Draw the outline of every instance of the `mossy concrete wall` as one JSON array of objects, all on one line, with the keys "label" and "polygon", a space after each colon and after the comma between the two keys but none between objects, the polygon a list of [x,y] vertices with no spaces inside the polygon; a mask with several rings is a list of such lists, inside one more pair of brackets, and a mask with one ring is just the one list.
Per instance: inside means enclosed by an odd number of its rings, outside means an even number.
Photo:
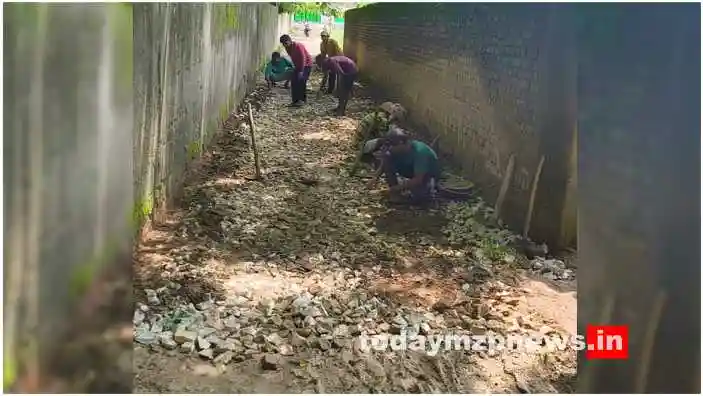
[{"label": "mossy concrete wall", "polygon": [[135,167],[136,189],[142,213],[148,212],[149,208],[166,206],[178,188],[178,183],[187,163],[198,156],[220,122],[254,85],[262,63],[276,44],[281,24],[275,7],[265,4],[163,4],[134,4],[135,90]]},{"label": "mossy concrete wall", "polygon": [[135,231],[157,204],[163,204],[178,190],[178,182],[187,163],[199,155],[219,123],[253,85],[261,62],[276,45],[280,29],[287,29],[285,21],[270,4],[132,4],[4,4],[4,170],[5,196],[4,339],[6,384],[14,379],[19,362],[41,362],[71,319],[71,309],[101,269],[123,257],[123,265],[130,266],[131,244]]}]

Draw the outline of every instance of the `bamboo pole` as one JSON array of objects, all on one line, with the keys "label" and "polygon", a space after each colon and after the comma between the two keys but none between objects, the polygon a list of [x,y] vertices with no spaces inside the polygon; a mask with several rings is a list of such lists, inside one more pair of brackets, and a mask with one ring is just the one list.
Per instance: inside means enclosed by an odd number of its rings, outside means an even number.
[{"label": "bamboo pole", "polygon": [[259,154],[256,142],[255,133],[255,128],[252,109],[250,102],[248,105],[248,111],[250,131],[251,141],[254,157],[255,175],[255,179],[261,179],[260,163],[259,158]]},{"label": "bamboo pole", "polygon": [[533,182],[531,188],[530,196],[527,213],[524,225],[523,232],[523,237],[527,237],[530,227],[533,214],[534,205],[537,189],[539,182],[545,159],[543,155],[541,158],[534,176]]},{"label": "bamboo pole", "polygon": [[500,218],[500,213],[511,181],[515,163],[515,156],[511,154],[506,170],[496,202],[494,208],[496,218]]}]

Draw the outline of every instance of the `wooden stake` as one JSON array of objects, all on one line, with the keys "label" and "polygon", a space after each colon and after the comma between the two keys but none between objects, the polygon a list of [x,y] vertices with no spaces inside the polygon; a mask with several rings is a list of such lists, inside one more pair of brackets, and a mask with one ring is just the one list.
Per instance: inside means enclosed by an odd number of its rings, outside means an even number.
[{"label": "wooden stake", "polygon": [[259,155],[256,143],[255,132],[255,128],[252,109],[250,102],[248,105],[249,124],[250,128],[251,141],[254,157],[255,175],[255,179],[261,179],[260,164],[259,159]]},{"label": "wooden stake", "polygon": [[544,164],[545,158],[546,157],[542,156],[539,163],[536,171],[534,177],[531,189],[530,196],[527,213],[523,230],[523,237],[527,237],[530,227],[533,213],[534,205],[537,189],[542,169]]},{"label": "wooden stake", "polygon": [[432,141],[430,145],[431,148],[436,151],[437,150],[436,143],[438,142],[439,136],[436,136]]},{"label": "wooden stake", "polygon": [[514,169],[515,161],[515,156],[511,154],[506,170],[496,202],[494,208],[496,218],[499,218],[503,203],[511,182]]}]

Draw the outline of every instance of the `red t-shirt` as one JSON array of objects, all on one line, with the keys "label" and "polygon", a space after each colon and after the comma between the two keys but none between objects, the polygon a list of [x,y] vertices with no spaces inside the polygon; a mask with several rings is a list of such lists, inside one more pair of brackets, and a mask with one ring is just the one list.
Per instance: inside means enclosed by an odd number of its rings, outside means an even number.
[{"label": "red t-shirt", "polygon": [[302,43],[297,42],[293,42],[290,47],[286,48],[287,53],[288,53],[294,65],[296,71],[301,71],[305,67],[311,67],[313,64],[313,58]]}]

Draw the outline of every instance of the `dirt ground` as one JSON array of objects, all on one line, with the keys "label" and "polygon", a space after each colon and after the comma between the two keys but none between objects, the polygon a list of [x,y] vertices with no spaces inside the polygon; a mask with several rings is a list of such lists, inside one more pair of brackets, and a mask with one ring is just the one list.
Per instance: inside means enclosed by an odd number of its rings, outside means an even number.
[{"label": "dirt ground", "polygon": [[[443,229],[449,220],[441,209],[418,211],[387,207],[378,193],[364,192],[365,179],[348,175],[347,169],[354,154],[351,142],[359,117],[372,105],[361,90],[352,101],[346,117],[330,117],[325,112],[336,104],[332,97],[309,98],[310,104],[300,109],[288,109],[289,92],[276,87],[269,92],[258,91],[255,98],[256,131],[262,164],[263,180],[250,180],[254,173],[245,118],[235,115],[229,120],[211,148],[186,179],[183,204],[146,233],[135,258],[135,298],[144,305],[144,315],[162,318],[181,308],[203,316],[205,323],[241,347],[225,363],[193,348],[164,348],[154,343],[148,325],[141,324],[143,342],[134,342],[134,393],[286,393],[291,392],[346,393],[402,392],[406,393],[571,392],[577,359],[572,351],[541,354],[450,351],[433,356],[421,352],[361,351],[351,336],[339,342],[338,331],[357,327],[362,334],[380,334],[402,321],[413,327],[413,317],[422,316],[415,326],[426,326],[432,332],[493,330],[500,332],[535,330],[576,333],[575,282],[546,280],[512,262],[494,262],[487,268],[450,247]],[[297,314],[289,308],[302,300],[319,301],[314,314]],[[149,303],[156,294],[159,289],[159,303]],[[177,291],[163,291],[175,284]],[[363,306],[363,315],[353,315]]]}]

